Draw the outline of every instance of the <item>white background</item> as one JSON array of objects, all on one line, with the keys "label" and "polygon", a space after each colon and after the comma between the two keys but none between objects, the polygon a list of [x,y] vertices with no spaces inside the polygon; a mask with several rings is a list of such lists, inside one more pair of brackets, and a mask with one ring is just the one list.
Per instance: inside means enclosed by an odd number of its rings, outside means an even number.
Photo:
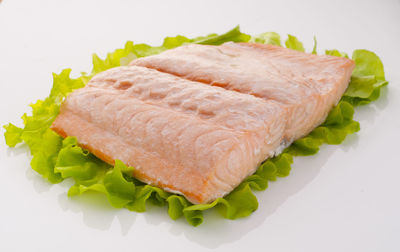
[{"label": "white background", "polygon": [[30,158],[25,147],[7,149],[2,136],[0,140],[0,251],[182,251],[205,251],[210,250],[233,251],[322,251],[326,252],[349,251],[400,251],[400,155],[399,151],[400,129],[400,0],[364,1],[135,1],[75,0],[64,1],[24,0],[4,0],[0,5],[0,125],[10,122],[21,123],[20,116],[29,110],[27,104],[48,95],[51,85],[51,72],[59,72],[66,67],[71,67],[75,73],[91,70],[91,53],[95,52],[101,55],[120,47],[128,40],[158,45],[164,37],[181,34],[191,37],[214,32],[222,33],[240,23],[243,32],[254,34],[269,31],[296,34],[311,51],[313,35],[317,35],[319,52],[334,48],[349,52],[358,48],[370,49],[378,54],[384,63],[390,86],[383,91],[381,99],[371,105],[357,108],[356,117],[361,123],[362,131],[349,137],[339,146],[324,146],[317,156],[296,158],[291,175],[271,184],[267,190],[257,194],[260,205],[258,210],[248,218],[232,221],[219,218],[213,214],[206,214],[204,224],[196,228],[190,226],[183,220],[171,221],[163,208],[150,207],[148,212],[140,214],[111,208],[103,197],[94,195],[72,198],[67,198],[66,191],[71,182],[66,181],[58,185],[51,185],[29,168]]}]

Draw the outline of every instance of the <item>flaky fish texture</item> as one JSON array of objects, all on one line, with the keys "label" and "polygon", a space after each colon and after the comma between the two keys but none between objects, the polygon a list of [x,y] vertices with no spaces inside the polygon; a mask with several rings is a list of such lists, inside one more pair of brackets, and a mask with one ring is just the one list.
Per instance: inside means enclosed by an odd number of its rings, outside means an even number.
[{"label": "flaky fish texture", "polygon": [[111,164],[117,159],[134,168],[134,176],[142,181],[185,196],[192,203],[208,203],[229,193],[247,177],[253,173],[262,161],[276,154],[293,141],[305,135],[322,123],[333,106],[337,103],[347,87],[354,65],[352,60],[338,57],[311,55],[276,46],[247,43],[226,43],[220,46],[198,45],[193,44],[166,51],[158,55],[136,59],[128,66],[112,68],[93,77],[87,86],[70,94],[63,103],[60,113],[51,128],[62,136],[75,136],[80,144],[101,159]]}]

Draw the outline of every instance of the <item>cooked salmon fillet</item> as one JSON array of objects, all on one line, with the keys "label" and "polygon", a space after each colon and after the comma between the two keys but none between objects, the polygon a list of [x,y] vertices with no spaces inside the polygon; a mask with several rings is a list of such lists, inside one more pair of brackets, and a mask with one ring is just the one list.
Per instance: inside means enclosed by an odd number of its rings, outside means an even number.
[{"label": "cooked salmon fillet", "polygon": [[103,72],[93,77],[86,87],[76,90],[68,96],[62,105],[60,113],[52,125],[52,129],[64,137],[75,136],[79,143],[101,159],[111,164],[117,159],[134,168],[134,176],[140,180],[172,192],[182,194],[193,203],[208,203],[229,193],[257,168],[262,161],[277,154],[292,141],[306,134],[323,121],[333,105],[337,103],[347,86],[354,64],[351,60],[336,57],[311,55],[273,46],[250,44],[227,43],[220,46],[190,45],[167,51],[158,55],[134,60],[130,66],[118,67]]}]

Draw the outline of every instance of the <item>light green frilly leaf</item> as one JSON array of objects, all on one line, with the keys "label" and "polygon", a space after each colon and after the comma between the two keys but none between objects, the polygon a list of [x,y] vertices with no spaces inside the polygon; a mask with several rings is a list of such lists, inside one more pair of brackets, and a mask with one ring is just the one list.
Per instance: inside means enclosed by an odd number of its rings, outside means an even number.
[{"label": "light green frilly leaf", "polygon": [[281,46],[281,41],[280,36],[278,33],[274,32],[267,32],[251,37],[252,38],[248,41],[250,42],[264,44],[269,44],[279,46]]},{"label": "light green frilly leaf", "polygon": [[374,53],[370,51],[366,50],[356,50],[353,52],[352,59],[355,61],[356,65],[352,75],[350,84],[344,95],[343,99],[347,101],[355,106],[360,105],[367,104],[379,98],[381,88],[389,83],[385,80],[385,77],[383,65],[379,57]]},{"label": "light green frilly leaf", "polygon": [[302,43],[294,36],[289,34],[288,37],[288,38],[285,42],[285,46],[288,48],[299,51],[304,52],[305,52],[305,50]]}]

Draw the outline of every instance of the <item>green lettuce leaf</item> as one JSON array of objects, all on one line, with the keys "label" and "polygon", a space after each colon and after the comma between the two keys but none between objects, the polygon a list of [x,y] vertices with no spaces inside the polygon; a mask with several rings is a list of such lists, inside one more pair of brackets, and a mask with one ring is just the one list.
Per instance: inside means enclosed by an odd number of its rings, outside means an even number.
[{"label": "green lettuce leaf", "polygon": [[254,43],[269,44],[279,46],[281,46],[281,41],[280,36],[278,33],[274,32],[265,32],[267,33],[263,33],[256,36],[250,37],[252,38],[248,41]]},{"label": "green lettuce leaf", "polygon": [[[48,97],[31,105],[32,115],[22,115],[24,126],[20,128],[11,123],[4,126],[6,145],[13,147],[22,142],[28,145],[33,156],[31,164],[32,168],[52,183],[57,183],[65,179],[71,179],[76,182],[68,191],[68,196],[76,196],[89,191],[105,194],[111,205],[118,208],[124,207],[132,211],[145,212],[147,204],[167,207],[169,216],[174,220],[183,217],[193,226],[199,226],[203,221],[203,212],[215,208],[224,218],[235,219],[248,216],[258,208],[258,201],[252,191],[266,190],[269,182],[289,175],[294,156],[316,154],[322,144],[340,144],[348,134],[352,134],[360,129],[359,123],[353,120],[354,106],[368,103],[379,98],[380,89],[387,84],[384,75],[383,65],[378,56],[368,50],[355,50],[352,57],[356,64],[349,87],[337,106],[331,110],[324,123],[312,131],[309,135],[297,140],[281,154],[262,163],[254,174],[245,179],[238,187],[226,196],[208,204],[193,205],[184,196],[168,193],[159,188],[142,183],[132,176],[134,168],[128,167],[117,159],[114,165],[107,164],[79,146],[76,138],[70,137],[63,139],[48,128],[59,113],[60,105],[66,96],[74,90],[83,87],[93,75],[113,67],[127,65],[132,59],[152,55],[189,43],[218,45],[228,41],[270,44],[281,46],[280,35],[274,32],[268,32],[252,37],[240,32],[239,26],[235,28],[222,35],[214,34],[190,39],[184,36],[167,37],[161,46],[152,46],[145,44],[138,44],[128,41],[123,48],[110,53],[103,59],[93,54],[93,70],[89,75],[84,73],[76,79],[70,77],[71,69],[65,69],[59,74],[53,74],[53,87]],[[303,44],[295,37],[290,34],[285,42],[285,47],[305,52]],[[337,50],[327,50],[324,54],[341,57],[348,55]],[[315,38],[312,53],[316,53],[317,42]]]},{"label": "green lettuce leaf", "polygon": [[352,59],[355,61],[356,65],[352,75],[350,84],[344,95],[343,99],[347,101],[355,106],[360,105],[367,104],[379,98],[381,88],[389,83],[385,79],[384,69],[383,65],[379,57],[374,53],[370,51],[366,50],[356,50],[353,52]]},{"label": "green lettuce leaf", "polygon": [[77,138],[73,137],[66,137],[62,142],[62,147],[58,153],[54,169],[55,172],[60,174],[63,179],[69,178],[73,178],[77,184],[90,185],[96,183],[99,179],[104,177],[106,171],[110,166],[97,158],[92,154],[89,151],[85,150],[78,146]]},{"label": "green lettuce leaf", "polygon": [[38,148],[34,154],[31,161],[31,165],[32,169],[39,173],[45,178],[46,178],[52,183],[57,183],[63,180],[61,176],[55,172],[54,168],[57,160],[58,152],[60,151],[62,138],[52,131],[53,130],[48,129],[41,135],[40,141],[41,139],[41,144],[34,147]]},{"label": "green lettuce leaf", "polygon": [[24,130],[16,126],[11,123],[8,124],[3,126],[4,129],[6,130],[4,135],[5,135],[6,144],[10,147],[14,147],[19,143],[23,141],[21,137],[23,131]]},{"label": "green lettuce leaf", "polygon": [[326,50],[325,53],[327,55],[335,56],[339,57],[343,57],[348,58],[348,55],[346,53],[338,51],[339,50],[334,49],[332,50]]},{"label": "green lettuce leaf", "polygon": [[317,41],[315,35],[313,39],[314,40],[314,44],[312,52],[312,54],[317,54]]},{"label": "green lettuce leaf", "polygon": [[64,98],[70,93],[74,90],[80,88],[84,87],[87,82],[84,76],[80,78],[74,79],[70,78],[71,69],[64,69],[61,73],[57,75],[58,74],[53,73],[53,86],[50,93],[49,97],[52,102],[53,100],[55,104],[60,105]]},{"label": "green lettuce leaf", "polygon": [[293,161],[292,155],[284,153],[276,157],[271,158],[267,160],[260,165],[255,173],[247,178],[243,183],[248,183],[251,188],[258,191],[265,190],[268,186],[268,181],[276,181],[277,177],[284,177],[289,175]]},{"label": "green lettuce leaf", "polygon": [[304,52],[305,52],[305,50],[302,43],[294,36],[289,34],[288,37],[288,38],[285,42],[285,46],[288,48],[299,51]]},{"label": "green lettuce leaf", "polygon": [[182,211],[203,211],[207,210],[211,208],[217,207],[219,212],[221,213],[224,218],[231,219],[235,219],[248,216],[258,208],[258,202],[255,196],[252,192],[249,185],[246,183],[242,183],[229,194],[223,198],[219,198],[213,202],[208,204],[202,204],[192,205],[186,208]]},{"label": "green lettuce leaf", "polygon": [[224,34],[219,35],[215,34],[210,34],[205,37],[198,37],[190,41],[190,42],[199,44],[214,45],[219,45],[226,42],[248,42],[251,37],[252,36],[242,33],[241,32],[239,26],[236,26],[236,27]]}]

